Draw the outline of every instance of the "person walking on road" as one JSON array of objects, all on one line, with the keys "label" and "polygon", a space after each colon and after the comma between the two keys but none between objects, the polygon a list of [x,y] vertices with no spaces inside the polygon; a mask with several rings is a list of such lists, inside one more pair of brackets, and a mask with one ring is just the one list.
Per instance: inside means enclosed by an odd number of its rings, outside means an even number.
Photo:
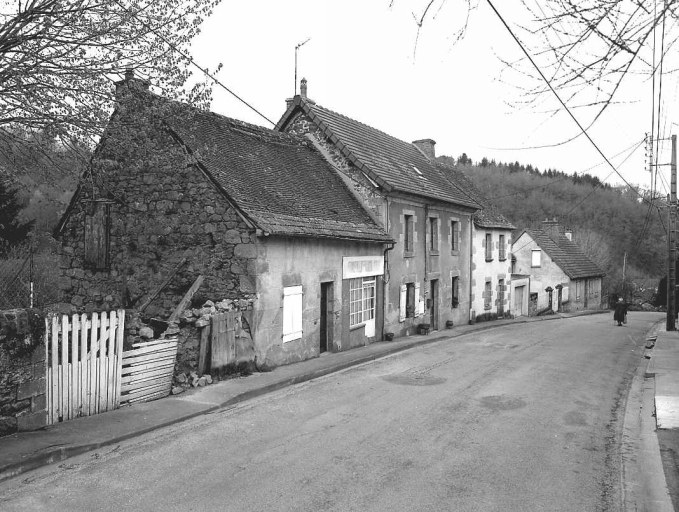
[{"label": "person walking on road", "polygon": [[627,308],[627,304],[623,300],[623,298],[619,298],[615,306],[614,311],[614,321],[617,321],[617,326],[621,326],[624,323],[626,323]]}]

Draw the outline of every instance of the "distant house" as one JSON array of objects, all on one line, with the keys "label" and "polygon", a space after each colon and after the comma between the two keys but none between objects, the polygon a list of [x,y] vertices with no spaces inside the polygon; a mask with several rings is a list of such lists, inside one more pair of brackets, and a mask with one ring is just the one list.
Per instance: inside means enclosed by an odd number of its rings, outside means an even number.
[{"label": "distant house", "polygon": [[408,143],[346,116],[322,107],[307,97],[307,84],[303,79],[300,95],[288,100],[287,109],[277,124],[276,130],[305,136],[333,163],[337,173],[355,193],[365,207],[396,242],[395,248],[385,251],[384,330],[399,336],[414,334],[420,329],[436,329],[468,322],[470,309],[470,245],[473,214],[480,206],[448,178],[435,162],[434,140],[426,139]]},{"label": "distant house", "polygon": [[205,276],[199,295],[214,302],[225,300],[245,311],[258,361],[275,366],[318,356],[320,352],[343,350],[382,339],[384,250],[394,244],[390,236],[375,222],[321,154],[308,139],[262,128],[174,102],[148,92],[148,85],[129,76],[117,85],[117,105],[91,164],[57,230],[63,249],[61,289],[78,311],[123,307],[133,310],[146,303],[145,317],[167,318],[199,275]]},{"label": "distant house", "polygon": [[605,274],[596,264],[589,259],[572,239],[571,233],[562,229],[556,219],[543,221],[541,230],[524,230],[513,243],[512,252],[515,259],[513,272],[524,277],[529,276],[529,292],[535,309],[539,312],[549,308],[555,311],[573,311],[585,309],[600,309],[602,305],[602,279]]},{"label": "distant house", "polygon": [[473,220],[471,280],[471,319],[479,321],[500,318],[511,313],[510,308],[512,297],[510,293],[511,281],[511,251],[512,231],[516,228],[501,213],[474,185],[462,171],[440,164],[447,176],[482,208],[473,214]]}]

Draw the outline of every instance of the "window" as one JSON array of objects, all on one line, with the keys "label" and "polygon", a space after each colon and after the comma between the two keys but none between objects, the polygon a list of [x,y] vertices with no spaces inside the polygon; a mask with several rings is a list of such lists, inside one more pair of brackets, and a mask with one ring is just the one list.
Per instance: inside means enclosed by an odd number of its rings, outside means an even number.
[{"label": "window", "polygon": [[404,251],[407,253],[412,253],[414,249],[414,220],[412,215],[404,215]]},{"label": "window", "polygon": [[430,235],[430,252],[438,252],[438,218],[433,217],[429,219]]},{"label": "window", "polygon": [[101,201],[94,201],[85,217],[84,236],[85,251],[84,262],[87,267],[97,270],[105,270],[109,268],[109,248],[110,226],[110,203]]},{"label": "window", "polygon": [[541,250],[532,250],[531,255],[531,266],[534,267],[540,267],[541,265]]},{"label": "window", "polygon": [[459,251],[459,222],[455,221],[451,221],[451,231],[450,235],[451,251]]},{"label": "window", "polygon": [[407,283],[400,286],[400,308],[399,321],[402,322],[407,318],[414,318],[417,314],[417,302],[419,295],[419,290],[420,286],[419,283]]},{"label": "window", "polygon": [[303,299],[302,286],[294,286],[284,288],[283,305],[283,343],[302,338],[303,331],[302,326]]},{"label": "window", "polygon": [[455,276],[457,277],[452,277],[451,287],[452,293],[451,308],[457,308],[459,304],[459,277]]},{"label": "window", "polygon": [[505,239],[505,235],[499,235],[499,260],[503,261],[506,260],[506,252]]},{"label": "window", "polygon": [[376,293],[376,281],[375,277],[364,277],[360,278],[355,278],[350,280],[350,328],[367,322],[375,317]]},{"label": "window", "polygon": [[492,285],[491,281],[486,281],[485,283],[484,298],[484,309],[487,310],[491,309],[492,299]]},{"label": "window", "polygon": [[486,233],[485,240],[485,257],[486,261],[492,261],[493,258],[492,235],[491,233]]}]

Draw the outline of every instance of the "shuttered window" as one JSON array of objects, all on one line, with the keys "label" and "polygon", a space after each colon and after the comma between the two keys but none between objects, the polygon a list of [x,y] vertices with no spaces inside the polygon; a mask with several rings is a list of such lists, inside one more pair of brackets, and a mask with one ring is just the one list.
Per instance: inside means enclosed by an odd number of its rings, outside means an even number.
[{"label": "shuttered window", "polygon": [[414,220],[412,215],[404,215],[404,251],[407,253],[412,253],[414,250]]},{"label": "shuttered window", "polygon": [[505,235],[499,235],[499,260],[503,261],[506,260],[506,252]]},{"label": "shuttered window", "polygon": [[486,261],[491,261],[493,258],[493,249],[492,234],[490,233],[486,233],[485,238],[485,257]]},{"label": "shuttered window", "polygon": [[302,286],[284,287],[283,306],[283,343],[302,338],[303,331],[302,326],[303,299]]},{"label": "shuttered window", "polygon": [[416,306],[419,295],[419,283],[408,283],[400,286],[400,296],[399,321],[403,322],[407,318],[413,318],[417,315]]},{"label": "shuttered window", "polygon": [[96,201],[91,203],[89,210],[85,215],[84,236],[84,262],[86,267],[96,270],[108,270],[110,262],[109,254],[110,234],[110,203],[101,201]]},{"label": "shuttered window", "polygon": [[451,251],[459,251],[459,222],[455,221],[451,221],[451,234],[450,232]]},{"label": "shuttered window", "polygon": [[453,308],[457,308],[459,304],[459,277],[452,277],[451,287],[452,291],[452,296],[451,307]]}]

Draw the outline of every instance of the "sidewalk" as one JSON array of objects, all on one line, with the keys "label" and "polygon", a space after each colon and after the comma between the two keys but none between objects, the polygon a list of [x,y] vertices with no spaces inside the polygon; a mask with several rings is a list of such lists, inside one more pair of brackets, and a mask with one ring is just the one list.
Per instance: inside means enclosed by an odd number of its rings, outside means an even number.
[{"label": "sidewalk", "polygon": [[656,341],[648,368],[648,374],[654,374],[655,384],[655,404],[657,429],[672,429],[679,428],[679,331],[666,332],[664,326],[658,330]]},{"label": "sidewalk", "polygon": [[[324,353],[320,357],[289,365],[279,367],[268,373],[256,373],[247,377],[221,381],[206,387],[193,389],[181,394],[150,402],[122,408],[104,414],[80,418],[73,421],[61,423],[33,432],[23,432],[0,438],[0,482],[36,468],[147,433],[200,415],[209,413],[279,389],[316,378],[418,346],[428,344],[446,338],[455,338],[474,332],[497,328],[510,324],[562,319],[584,314],[611,313],[605,310],[583,312],[572,314],[558,314],[542,317],[524,317],[508,320],[499,320],[455,327],[450,330],[443,330],[427,335],[419,335],[401,338],[391,342],[381,342],[339,353]],[[679,361],[674,368],[679,368]]]}]

